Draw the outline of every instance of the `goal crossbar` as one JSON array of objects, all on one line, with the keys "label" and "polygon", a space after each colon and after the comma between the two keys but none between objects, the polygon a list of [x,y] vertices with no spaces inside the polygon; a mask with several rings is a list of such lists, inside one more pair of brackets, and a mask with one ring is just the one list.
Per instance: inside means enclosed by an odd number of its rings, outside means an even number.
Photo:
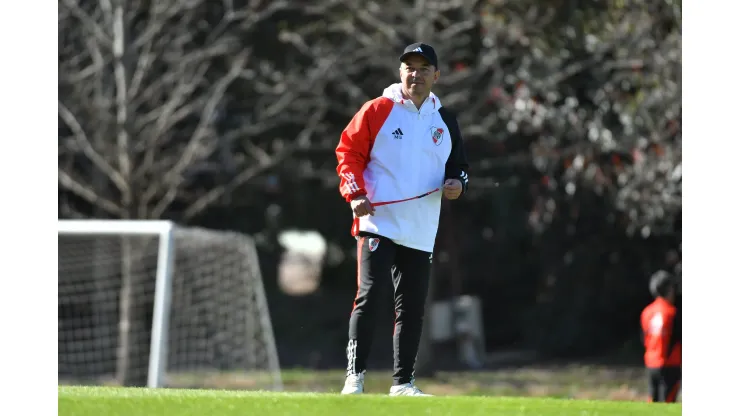
[{"label": "goal crossbar", "polygon": [[89,220],[58,220],[58,233],[62,233],[72,235],[78,234],[95,235],[163,235],[169,232],[174,228],[174,224],[170,221],[164,220],[106,220],[93,219]]}]

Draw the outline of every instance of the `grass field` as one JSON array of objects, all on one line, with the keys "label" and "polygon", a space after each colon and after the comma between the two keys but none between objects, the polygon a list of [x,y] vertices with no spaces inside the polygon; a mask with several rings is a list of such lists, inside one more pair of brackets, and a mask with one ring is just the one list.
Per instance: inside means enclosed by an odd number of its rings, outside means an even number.
[{"label": "grass field", "polygon": [[644,416],[681,415],[681,404],[654,404],[626,401],[602,401],[536,398],[469,396],[427,397],[389,397],[385,395],[367,395],[350,397],[324,393],[277,393],[210,390],[156,389],[104,387],[85,387],[59,386],[58,391],[58,416],[141,416],[145,415],[190,416],[268,416],[281,415],[338,416],[347,414],[354,415],[473,415],[518,416],[599,416],[616,415]]},{"label": "grass field", "polygon": [[[424,391],[437,395],[448,396],[504,396],[627,401],[645,401],[647,397],[647,386],[644,369],[638,368],[575,364],[552,366],[531,366],[491,371],[459,372],[440,372],[433,378],[421,377],[416,381]],[[233,373],[168,374],[168,385],[174,388],[195,388],[241,390],[258,390],[267,388],[267,381],[253,374]],[[290,392],[338,393],[344,382],[344,370],[305,370],[291,369],[282,371],[284,390]],[[379,394],[387,393],[391,380],[392,371],[368,371],[365,386],[367,392]]]}]

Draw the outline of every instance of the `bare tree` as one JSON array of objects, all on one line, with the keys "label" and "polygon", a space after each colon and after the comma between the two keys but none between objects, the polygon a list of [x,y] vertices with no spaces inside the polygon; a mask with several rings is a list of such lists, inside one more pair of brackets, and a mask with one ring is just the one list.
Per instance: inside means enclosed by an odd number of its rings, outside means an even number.
[{"label": "bare tree", "polygon": [[[307,147],[326,109],[324,102],[311,98],[324,87],[322,75],[332,60],[327,58],[308,75],[298,67],[289,72],[277,70],[267,62],[257,62],[250,46],[258,41],[256,28],[274,15],[291,7],[288,1],[253,1],[236,8],[231,1],[179,0],[61,0],[59,10],[59,187],[94,206],[101,217],[129,219],[161,218],[176,203],[184,207],[179,218],[187,222],[263,172],[284,160],[298,146]],[[130,240],[122,241],[122,285],[119,303],[118,380],[125,385],[143,385],[149,344],[133,337],[147,333],[146,320],[134,306],[134,290],[142,284],[133,268],[138,255]],[[266,140],[260,137],[266,132],[285,124],[299,125],[295,138]],[[202,191],[192,189],[194,178],[207,175],[213,185]],[[257,89],[260,97],[239,97],[245,92]]]},{"label": "bare tree", "polygon": [[[254,36],[251,32],[258,23],[287,6],[287,2],[255,2],[255,9],[233,10],[225,1],[217,18],[201,17],[214,14],[214,6],[201,0],[191,1],[124,2],[119,0],[101,0],[96,5],[80,0],[63,0],[60,6],[59,118],[68,135],[60,137],[60,154],[83,156],[97,174],[104,174],[108,186],[97,187],[74,171],[60,166],[59,177],[61,186],[116,218],[160,218],[182,194],[194,174],[215,169],[217,162],[235,174],[226,182],[189,202],[183,220],[192,218],[227,193],[283,159],[291,146],[275,151],[254,146],[253,139],[276,124],[276,115],[290,110],[289,103],[297,100],[301,90],[281,87],[280,102],[257,114],[231,115],[231,123],[223,123],[225,106],[234,99],[234,84],[240,82],[261,82],[268,88],[280,88],[280,84],[291,84],[284,74],[260,74],[241,36]],[[308,123],[303,134],[309,137],[316,125]],[[283,78],[279,83],[269,78]]]}]

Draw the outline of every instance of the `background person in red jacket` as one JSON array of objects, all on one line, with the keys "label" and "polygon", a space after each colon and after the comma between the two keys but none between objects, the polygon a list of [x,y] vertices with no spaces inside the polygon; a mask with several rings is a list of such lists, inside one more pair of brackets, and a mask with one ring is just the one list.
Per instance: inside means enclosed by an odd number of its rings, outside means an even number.
[{"label": "background person in red jacket", "polygon": [[641,318],[642,335],[645,349],[644,360],[648,372],[650,401],[655,402],[675,402],[680,388],[681,374],[681,318],[680,305],[678,301],[678,280],[668,272],[660,270],[651,277],[650,290],[655,300],[642,311]]}]

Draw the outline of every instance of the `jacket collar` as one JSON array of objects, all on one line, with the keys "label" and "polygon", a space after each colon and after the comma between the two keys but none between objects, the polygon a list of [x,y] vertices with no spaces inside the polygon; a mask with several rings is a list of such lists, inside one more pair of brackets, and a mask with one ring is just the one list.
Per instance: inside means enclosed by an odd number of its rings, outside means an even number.
[{"label": "jacket collar", "polygon": [[422,115],[428,115],[438,111],[442,106],[438,97],[431,91],[430,94],[418,110],[411,100],[403,98],[402,89],[402,83],[395,83],[384,89],[383,96],[390,99],[399,104],[406,109],[413,112],[417,112]]}]

